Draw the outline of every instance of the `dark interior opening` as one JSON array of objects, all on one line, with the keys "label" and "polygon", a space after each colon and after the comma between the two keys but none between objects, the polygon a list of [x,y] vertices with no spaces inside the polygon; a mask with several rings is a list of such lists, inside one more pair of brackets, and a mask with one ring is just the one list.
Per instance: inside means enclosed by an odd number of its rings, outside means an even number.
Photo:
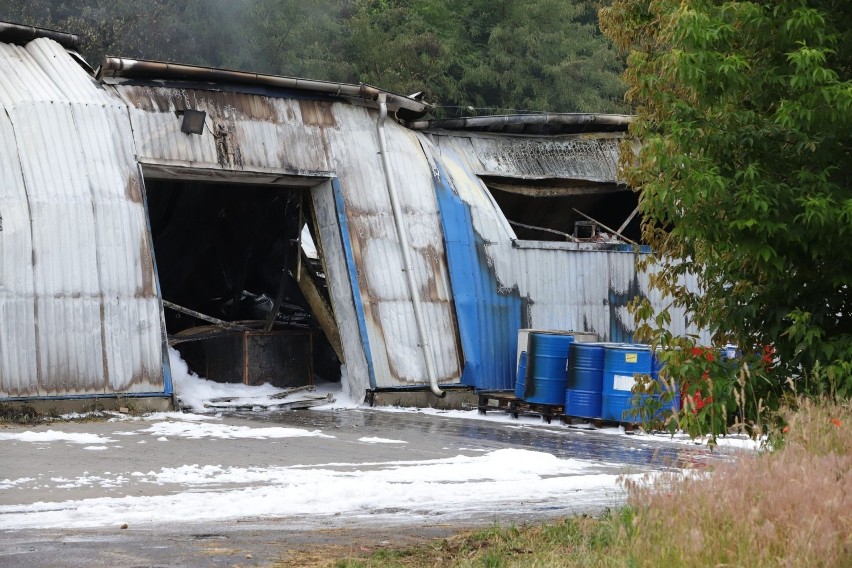
[{"label": "dark interior opening", "polygon": [[[482,178],[498,205],[512,225],[520,240],[563,241],[573,240],[569,235],[577,240],[598,242],[612,240],[604,226],[616,231],[629,219],[638,205],[638,194],[623,185],[591,182],[580,180],[531,180],[489,177]],[[640,215],[634,215],[619,234],[633,241],[640,242],[641,236]]]},{"label": "dark interior opening", "polygon": [[314,308],[318,300],[330,305],[320,258],[308,258],[299,243],[305,226],[315,243],[318,239],[311,220],[309,190],[301,188],[177,180],[146,179],[148,210],[170,344],[178,350],[193,372],[219,382],[269,383],[282,387],[312,385],[315,376],[324,381],[340,381],[340,362],[303,290],[307,278],[312,284]]}]

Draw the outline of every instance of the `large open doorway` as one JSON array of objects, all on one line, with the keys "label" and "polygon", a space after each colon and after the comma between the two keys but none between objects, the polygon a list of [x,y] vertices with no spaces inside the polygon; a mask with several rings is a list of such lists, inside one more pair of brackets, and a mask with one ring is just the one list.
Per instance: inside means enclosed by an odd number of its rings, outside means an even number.
[{"label": "large open doorway", "polygon": [[315,378],[327,382],[340,380],[341,349],[325,281],[321,253],[311,211],[310,188],[145,177],[147,202],[169,343],[178,350],[193,372],[216,381],[294,387],[314,384]]}]

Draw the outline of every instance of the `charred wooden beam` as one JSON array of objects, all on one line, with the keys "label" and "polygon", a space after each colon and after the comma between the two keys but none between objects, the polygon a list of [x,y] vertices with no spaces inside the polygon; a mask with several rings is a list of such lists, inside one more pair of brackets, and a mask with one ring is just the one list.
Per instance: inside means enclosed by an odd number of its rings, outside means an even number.
[{"label": "charred wooden beam", "polygon": [[250,328],[231,322],[225,321],[202,313],[173,303],[166,300],[162,300],[163,306],[173,310],[199,319],[224,328],[245,331],[255,331]]}]

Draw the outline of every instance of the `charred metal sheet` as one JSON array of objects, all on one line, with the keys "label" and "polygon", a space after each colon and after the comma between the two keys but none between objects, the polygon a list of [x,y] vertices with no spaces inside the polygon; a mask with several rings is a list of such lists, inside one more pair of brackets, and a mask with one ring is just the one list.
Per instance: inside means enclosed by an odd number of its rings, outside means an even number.
[{"label": "charred metal sheet", "polygon": [[80,39],[78,35],[48,29],[5,22],[0,22],[0,43],[6,43],[24,45],[38,38],[47,38],[52,40],[69,49],[77,49],[80,43]]},{"label": "charred metal sheet", "polygon": [[[281,174],[303,175],[331,171],[325,130],[337,123],[329,102],[279,99],[249,94],[206,90],[143,86],[118,85],[113,88],[131,108],[130,114],[140,159],[145,162],[224,171],[262,171]],[[181,114],[185,109],[205,111],[208,116],[203,134],[190,136],[180,132]]]},{"label": "charred metal sheet", "polygon": [[520,177],[552,177],[594,181],[602,183],[615,183],[617,178],[619,136],[603,137],[567,136],[554,139],[521,139],[497,140],[487,137],[472,139],[472,145],[485,171],[493,174]]},{"label": "charred metal sheet", "polygon": [[159,310],[132,138],[125,104],[99,87],[59,44],[42,37],[22,47],[0,43],[0,141],[3,166],[0,172],[0,208],[4,215],[0,282],[0,396],[61,396],[164,391]]},{"label": "charred metal sheet", "polygon": [[476,175],[523,179],[564,179],[609,184],[618,183],[619,145],[625,134],[619,133],[595,133],[559,136],[505,136],[482,133],[461,133],[453,135],[430,134],[442,152],[450,151],[466,164]]},{"label": "charred metal sheet", "polygon": [[508,178],[496,176],[480,176],[488,187],[502,191],[533,197],[562,196],[593,194],[602,194],[629,190],[626,186],[614,183],[597,183],[586,180],[556,179],[549,178],[536,180]]},{"label": "charred metal sheet", "polygon": [[282,175],[281,170],[258,169],[243,169],[237,172],[214,168],[195,167],[184,162],[178,162],[148,159],[140,162],[144,179],[179,179],[183,181],[195,181],[225,183],[235,183],[306,188],[313,187],[327,180],[333,176],[333,172],[304,172],[300,174]]},{"label": "charred metal sheet", "polygon": [[303,122],[308,125],[326,128],[332,128],[338,126],[337,122],[331,108],[331,103],[327,101],[300,100],[298,102],[302,117]]},{"label": "charred metal sheet", "polygon": [[539,114],[484,116],[449,119],[424,120],[410,123],[408,127],[419,130],[453,130],[536,135],[555,135],[588,132],[625,132],[634,117],[627,115],[570,113],[537,113]]},{"label": "charred metal sheet", "polygon": [[297,271],[296,281],[318,322],[326,338],[341,362],[345,364],[345,357],[342,346],[340,335],[331,306],[327,303],[312,276],[309,272],[304,259],[304,251],[300,251],[299,267]]}]

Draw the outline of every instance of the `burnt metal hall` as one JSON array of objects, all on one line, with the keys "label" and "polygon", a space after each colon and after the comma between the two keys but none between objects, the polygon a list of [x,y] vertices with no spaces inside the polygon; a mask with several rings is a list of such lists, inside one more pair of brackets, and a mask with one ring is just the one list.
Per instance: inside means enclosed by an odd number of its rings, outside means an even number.
[{"label": "burnt metal hall", "polygon": [[[650,252],[640,244],[636,193],[619,181],[617,166],[631,117],[618,115],[546,114],[430,120],[424,102],[363,84],[345,84],[109,56],[94,70],[75,52],[79,39],[68,34],[0,22],[0,344],[0,401],[80,401],[142,398],[149,407],[168,407],[173,396],[168,350],[175,347],[192,368],[211,379],[287,386],[311,384],[315,377],[340,382],[356,399],[370,392],[407,389],[439,395],[448,390],[509,390],[513,386],[519,328],[589,331],[602,341],[630,341],[634,327],[625,306],[636,295],[648,295],[648,276],[635,270],[636,257]],[[673,333],[695,333],[681,314],[673,314]]]}]

